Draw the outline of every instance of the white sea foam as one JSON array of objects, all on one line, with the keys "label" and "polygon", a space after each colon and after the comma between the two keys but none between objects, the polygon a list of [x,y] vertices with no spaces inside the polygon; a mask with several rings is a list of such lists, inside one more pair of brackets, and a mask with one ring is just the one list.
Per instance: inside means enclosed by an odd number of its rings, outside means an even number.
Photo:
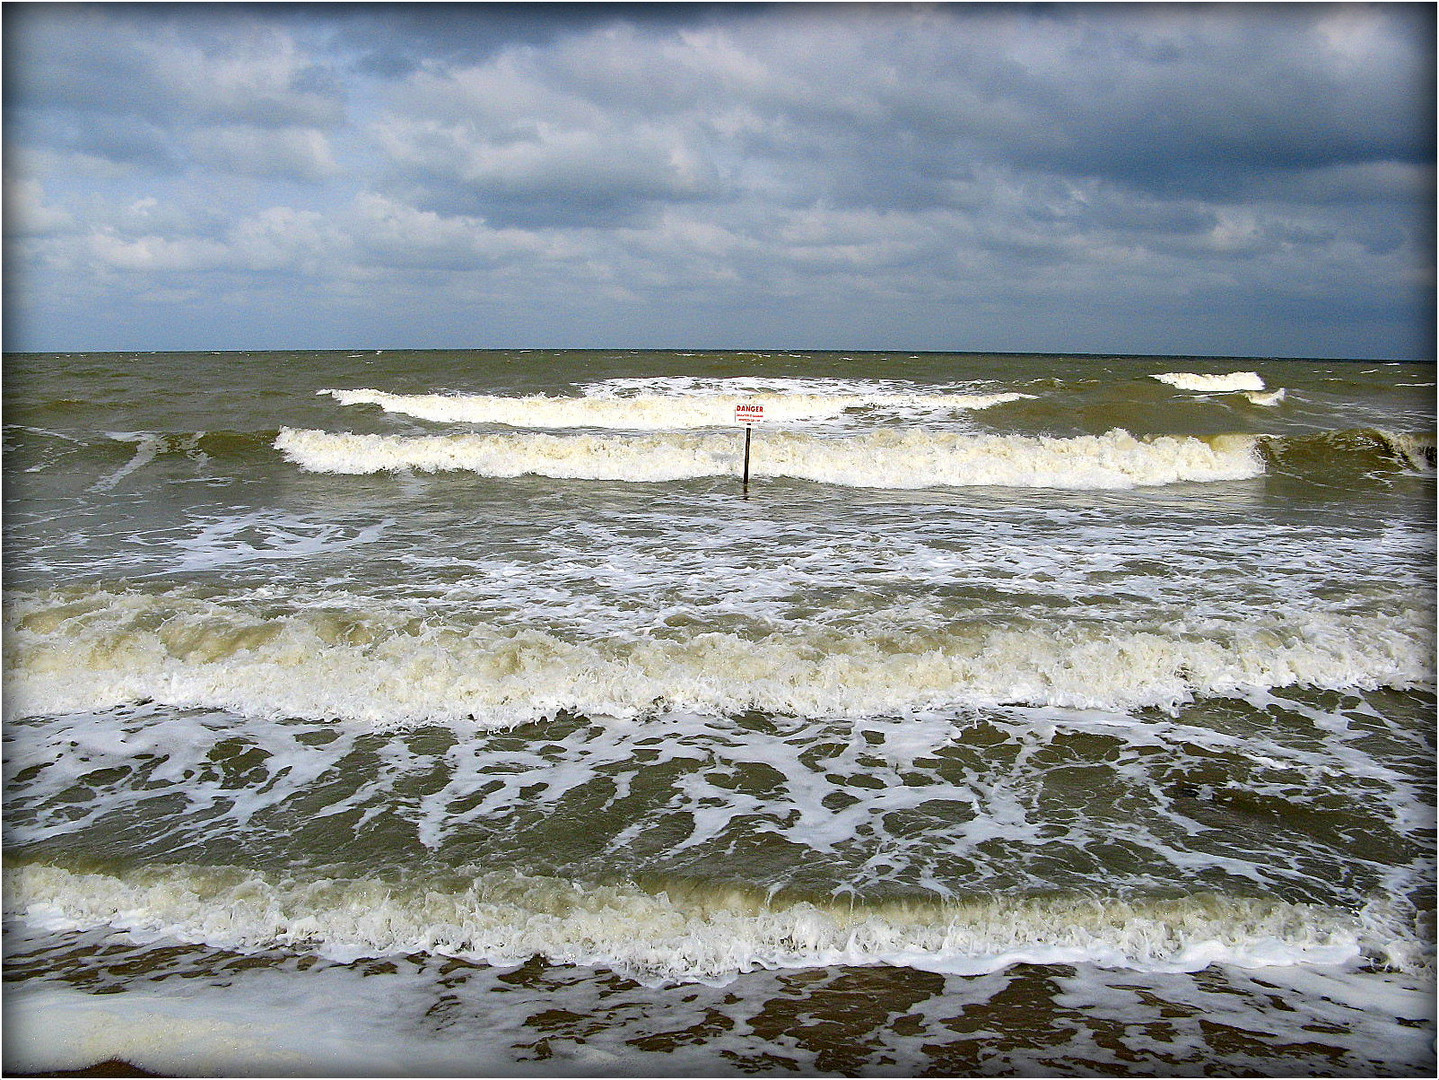
[{"label": "white sea foam", "polygon": [[[92,995],[57,984],[30,984],[7,994],[6,1068],[21,1073],[75,1072],[111,1060],[123,1060],[167,1076],[272,1076],[305,1075],[314,1060],[334,1060],[336,1048],[331,1038],[314,1038],[317,1018],[310,1014],[298,1027],[311,1027],[309,1040],[289,1024],[284,1011],[268,1008],[258,1017],[248,1002],[236,1001],[233,1009],[218,1010],[213,999],[203,993],[199,1001],[143,993]],[[367,1075],[362,1071],[348,1071],[331,1075]]]},{"label": "white sea foam", "polygon": [[1202,617],[1157,630],[1056,619],[1044,625],[949,624],[904,628],[875,620],[867,630],[803,623],[795,631],[758,636],[695,625],[658,636],[631,633],[593,637],[481,621],[433,624],[408,607],[251,604],[239,595],[224,603],[179,589],[160,595],[99,589],[78,597],[67,593],[13,596],[7,610],[7,704],[13,716],[106,708],[146,698],[172,705],[231,709],[249,715],[348,717],[384,725],[469,719],[507,725],[569,709],[592,715],[630,717],[674,710],[726,716],[754,708],[785,715],[866,716],[1007,703],[1101,708],[1174,707],[1200,696],[1231,696],[1259,689],[1296,685],[1331,688],[1415,685],[1432,679],[1433,635],[1424,613],[1412,610],[1350,614],[1323,611],[1237,622]]},{"label": "white sea foam", "polygon": [[135,451],[131,459],[118,469],[94,482],[87,490],[93,493],[109,491],[129,476],[153,462],[161,454],[183,454],[194,462],[203,463],[208,462],[208,456],[200,447],[207,433],[203,431],[170,434],[147,432],[113,432],[106,432],[107,437],[119,443],[134,444]]},{"label": "white sea foam", "polygon": [[[269,721],[221,711],[177,710],[153,703],[18,722],[7,752],[7,835],[17,848],[45,845],[120,821],[153,820],[136,859],[202,849],[210,836],[244,834],[253,845],[294,842],[296,807],[304,805],[305,831],[338,829],[348,845],[406,844],[405,865],[470,858],[476,836],[518,832],[582,811],[591,866],[623,865],[662,834],[667,866],[707,862],[760,831],[792,851],[805,851],[809,870],[858,900],[901,888],[949,899],[979,891],[1088,891],[1088,863],[1060,853],[1121,845],[1128,853],[1107,882],[1125,895],[1185,882],[1191,890],[1232,886],[1362,908],[1371,893],[1333,889],[1332,850],[1316,840],[1275,853],[1227,843],[1207,825],[1216,798],[1277,793],[1294,813],[1332,814],[1332,789],[1342,782],[1358,803],[1345,819],[1370,835],[1399,835],[1421,852],[1434,824],[1421,784],[1365,752],[1363,717],[1352,732],[1334,726],[1349,715],[1317,710],[1322,742],[1287,732],[1231,734],[1206,723],[1216,714],[1204,706],[1171,718],[1027,706],[904,717],[812,719],[772,717],[758,730],[732,718],[670,713],[638,723],[566,718],[529,729],[524,739],[469,728],[374,731],[366,725],[322,719]],[[1102,807],[1088,793],[1053,784],[1053,768],[1068,768],[1076,741],[1107,747]],[[1364,918],[1397,941],[1412,939],[1413,909],[1374,902]],[[1404,897],[1423,881],[1400,869],[1384,879],[1384,896]],[[1208,773],[1217,788],[1174,796],[1174,777]],[[1249,695],[1252,710],[1287,709],[1283,696]],[[756,890],[785,883],[761,871]],[[1395,952],[1392,962],[1411,970],[1414,958]],[[1422,731],[1407,738],[1422,755]],[[96,793],[77,804],[76,790]]]},{"label": "white sea foam", "polygon": [[[570,1074],[555,1062],[515,1061],[520,1053],[497,1041],[489,1024],[437,1031],[413,1020],[433,1004],[433,981],[410,978],[397,987],[392,980],[368,978],[345,967],[329,967],[296,974],[262,970],[235,972],[222,980],[189,978],[130,984],[124,993],[85,993],[54,982],[31,982],[6,993],[6,1072],[46,1074],[120,1060],[165,1077],[553,1076]],[[561,1052],[553,1057],[577,1068],[597,1065],[601,1056]]]},{"label": "white sea foam", "polygon": [[890,391],[781,392],[769,391],[739,392],[718,390],[574,397],[447,394],[401,395],[370,389],[327,389],[319,392],[333,397],[342,405],[372,404],[388,412],[436,422],[500,424],[528,428],[607,428],[629,430],[664,430],[733,425],[737,403],[762,405],[766,421],[782,423],[833,419],[850,410],[873,408],[892,410],[980,410],[1029,396],[1019,393],[906,393]]},{"label": "white sea foam", "polygon": [[135,455],[124,465],[114,472],[100,479],[91,486],[90,491],[95,492],[110,490],[128,475],[150,463],[167,446],[164,436],[153,434],[110,433],[110,437],[118,441],[136,443]]},{"label": "white sea foam", "polygon": [[[6,990],[5,1059],[6,1073],[43,1075],[118,1059],[165,1077],[533,1077],[598,1076],[650,1077],[751,1075],[741,1064],[755,1051],[747,1038],[712,1029],[717,1010],[746,1032],[745,1016],[761,1012],[768,996],[782,990],[767,972],[748,976],[747,989],[758,1000],[740,1000],[724,989],[687,985],[668,988],[621,987],[606,973],[545,968],[539,985],[516,984],[505,969],[466,966],[442,975],[422,959],[394,958],[380,977],[352,967],[321,963],[297,970],[246,965],[209,978],[179,964],[184,977],[133,979],[122,993],[85,993],[55,982],[35,980]],[[655,1031],[706,1031],[695,1046],[673,1045]],[[581,1019],[583,1034],[555,1031],[543,1021],[556,1015]],[[814,1053],[790,1049],[784,1060],[810,1061]],[[764,1058],[774,1059],[774,1043],[764,1042]]]},{"label": "white sea foam", "polygon": [[1275,407],[1283,403],[1286,397],[1286,390],[1282,387],[1275,390],[1266,392],[1262,391],[1246,391],[1244,397],[1253,404],[1265,407]]},{"label": "white sea foam", "polygon": [[194,532],[174,541],[181,553],[169,566],[182,571],[205,570],[254,562],[305,559],[321,553],[331,553],[375,542],[395,521],[390,518],[354,531],[333,523],[309,521],[266,510],[246,513],[208,515],[193,522]]},{"label": "white sea foam", "polygon": [[[1199,974],[1116,971],[1088,965],[1049,969],[1036,999],[1034,975],[1022,969],[982,976],[896,979],[923,989],[902,999],[908,1011],[853,1007],[856,973],[847,967],[793,974],[757,970],[724,985],[631,986],[605,972],[539,964],[518,979],[508,969],[429,963],[423,958],[390,958],[378,978],[366,967],[315,963],[302,972],[247,964],[204,978],[180,958],[147,982],[132,981],[123,993],[85,993],[51,982],[33,981],[6,989],[5,1063],[14,1074],[41,1074],[119,1059],[168,1076],[740,1076],[788,1071],[800,1076],[834,1073],[831,1042],[813,1036],[841,1022],[852,1063],[843,1071],[857,1075],[955,1075],[955,1061],[982,1061],[990,1075],[1052,1075],[1055,1062],[1098,1074],[1199,1075],[1233,1039],[1251,1048],[1238,1062],[1255,1076],[1346,1070],[1353,1075],[1422,1072],[1433,1059],[1433,989],[1420,978],[1342,966],[1209,969]],[[1018,988],[1035,1018],[1063,1009],[1036,1039],[1031,1024],[1019,1038],[996,1038],[995,1025],[971,1022]],[[794,1017],[776,1032],[777,1001]],[[157,963],[154,951],[139,954],[140,964]]]},{"label": "white sea foam", "polygon": [[126,878],[31,864],[6,873],[6,907],[40,929],[52,931],[110,927],[127,931],[139,941],[171,939],[245,952],[275,948],[310,951],[338,960],[411,953],[439,954],[508,966],[540,954],[558,962],[613,968],[648,981],[724,981],[751,969],[883,963],[953,974],[982,974],[1020,963],[1095,964],[1148,971],[1195,971],[1218,962],[1246,967],[1353,961],[1366,949],[1362,921],[1342,909],[1206,894],[1173,899],[1125,900],[1090,897],[994,897],[952,902],[781,902],[715,886],[696,892],[647,891],[630,884],[584,885],[565,880],[482,870],[452,884],[367,879],[272,877],[231,868],[160,866],[133,870]]},{"label": "white sea foam", "polygon": [[1435,437],[1431,432],[1421,433],[1394,432],[1380,429],[1376,433],[1389,452],[1409,469],[1418,473],[1433,473],[1435,469]]},{"label": "white sea foam", "polygon": [[1151,375],[1152,378],[1178,389],[1201,392],[1219,393],[1245,391],[1255,392],[1266,390],[1266,385],[1257,372],[1240,372],[1224,374],[1206,374],[1186,372],[1170,372]]},{"label": "white sea foam", "polygon": [[[753,476],[780,476],[846,486],[906,489],[943,486],[998,486],[1109,490],[1187,482],[1247,480],[1263,473],[1254,438],[1243,436],[1138,438],[1118,428],[1103,435],[1068,438],[965,434],[925,429],[893,429],[846,437],[824,437],[787,431],[766,431],[756,440],[750,469]],[[739,474],[741,445],[732,433],[670,433],[647,435],[464,434],[421,437],[342,433],[286,428],[274,444],[289,459],[312,473],[366,474],[399,470],[468,471],[498,478],[532,474],[552,477],[655,482]]]}]

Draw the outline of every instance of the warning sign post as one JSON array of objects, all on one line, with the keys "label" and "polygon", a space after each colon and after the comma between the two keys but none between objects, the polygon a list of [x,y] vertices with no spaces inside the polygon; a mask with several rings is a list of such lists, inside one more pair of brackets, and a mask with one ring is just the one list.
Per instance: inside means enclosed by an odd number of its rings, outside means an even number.
[{"label": "warning sign post", "polygon": [[750,403],[740,403],[735,406],[735,421],[745,426],[745,439],[743,463],[743,491],[747,498],[751,445],[751,438],[754,425],[764,421],[764,410],[763,405]]}]

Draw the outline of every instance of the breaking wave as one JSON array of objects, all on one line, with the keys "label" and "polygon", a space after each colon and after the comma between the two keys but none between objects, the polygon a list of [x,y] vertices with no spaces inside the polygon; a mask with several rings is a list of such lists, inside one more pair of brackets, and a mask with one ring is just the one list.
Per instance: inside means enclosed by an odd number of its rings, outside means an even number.
[{"label": "breaking wave", "polygon": [[378,601],[280,603],[241,595],[219,600],[185,588],[156,594],[99,588],[14,595],[7,607],[6,689],[11,716],[70,713],[150,700],[176,707],[219,708],[257,717],[341,717],[388,727],[440,721],[505,726],[566,712],[626,718],[674,712],[735,716],[753,708],[776,714],[839,717],[915,714],[926,710],[1016,704],[1126,710],[1148,706],[1174,709],[1197,698],[1238,696],[1254,690],[1298,685],[1325,689],[1424,686],[1433,680],[1432,609],[1355,614],[1312,612],[1237,622],[1194,618],[1158,630],[1064,619],[1045,625],[946,622],[932,627],[858,630],[803,623],[793,632],[762,635],[699,626],[592,638],[487,622],[435,622]]},{"label": "breaking wave", "polygon": [[[1371,428],[1287,435],[1135,436],[1119,427],[1099,436],[1058,437],[984,434],[895,427],[859,434],[817,434],[763,427],[755,433],[751,475],[795,478],[852,487],[901,488],[984,486],[1111,490],[1179,483],[1253,479],[1271,470],[1339,482],[1399,472],[1433,475],[1436,461],[1435,433]],[[641,434],[506,432],[421,436],[384,435],[283,428],[277,431],[121,432],[85,440],[37,433],[12,459],[20,473],[62,469],[91,474],[90,492],[109,493],[160,462],[184,458],[197,468],[261,467],[276,450],[308,472],[358,475],[407,471],[466,471],[499,479],[524,475],[615,481],[658,482],[739,475],[744,444],[737,431],[676,431]]]},{"label": "breaking wave", "polygon": [[555,962],[610,968],[649,982],[725,982],[750,969],[890,964],[954,974],[982,974],[1020,963],[1082,963],[1159,972],[1196,971],[1216,962],[1252,967],[1300,963],[1344,963],[1370,953],[1403,951],[1361,916],[1328,907],[1205,893],[1174,898],[1125,900],[1100,897],[987,897],[955,901],[791,901],[718,885],[645,889],[629,883],[591,885],[508,872],[456,871],[447,882],[263,875],[231,868],[156,866],[136,869],[126,878],[31,864],[7,872],[6,901],[10,910],[49,930],[117,927],[143,940],[167,938],[249,953],[275,947],[312,951],[341,961],[408,953],[434,954],[510,966],[540,954]]},{"label": "breaking wave", "polygon": [[1208,393],[1257,392],[1267,389],[1263,380],[1256,372],[1241,372],[1225,374],[1207,374],[1184,372],[1171,372],[1151,375],[1151,377],[1176,389]]},{"label": "breaking wave", "polygon": [[1283,403],[1286,397],[1286,391],[1283,387],[1272,391],[1249,391],[1244,393],[1244,397],[1253,404],[1265,407],[1275,407]]},{"label": "breaking wave", "polygon": [[574,397],[441,394],[401,395],[370,389],[328,389],[318,392],[333,397],[342,405],[374,404],[385,411],[435,422],[500,424],[525,428],[609,428],[631,430],[666,430],[733,425],[736,404],[758,404],[764,407],[766,420],[780,423],[833,419],[851,410],[868,408],[976,411],[1030,396],[1016,392],[982,394],[870,392],[828,393],[727,392]]},{"label": "breaking wave", "polygon": [[[751,475],[793,478],[854,487],[909,488],[982,485],[1114,490],[1175,483],[1238,480],[1259,476],[1263,470],[1253,436],[1138,438],[1119,428],[1099,436],[1060,437],[967,434],[921,429],[885,430],[833,438],[787,431],[764,431],[756,440]],[[648,435],[455,434],[417,437],[286,429],[280,431],[274,446],[300,467],[318,473],[370,474],[397,470],[466,471],[497,478],[530,474],[562,478],[651,482],[738,475],[742,445],[734,433],[663,433]]]},{"label": "breaking wave", "polygon": [[1433,474],[1436,466],[1436,440],[1433,432],[1395,432],[1366,428],[1260,440],[1260,452],[1272,469],[1310,478],[1340,480],[1348,476],[1398,471],[1416,474]]}]

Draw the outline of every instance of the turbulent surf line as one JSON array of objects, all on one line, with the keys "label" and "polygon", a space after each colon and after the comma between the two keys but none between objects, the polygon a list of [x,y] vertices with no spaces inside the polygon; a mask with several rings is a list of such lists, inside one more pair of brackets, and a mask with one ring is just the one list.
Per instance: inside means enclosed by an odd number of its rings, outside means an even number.
[{"label": "turbulent surf line", "polygon": [[511,396],[460,394],[401,395],[372,389],[328,389],[319,391],[344,405],[375,405],[387,412],[443,423],[499,424],[520,428],[608,428],[630,430],[669,430],[733,425],[736,404],[762,405],[767,421],[783,423],[833,419],[851,410],[874,408],[890,410],[958,411],[981,410],[1029,396],[1018,392],[984,393],[836,393],[725,392],[566,397],[537,395]]},{"label": "turbulent surf line", "polygon": [[[7,1055],[9,1072],[41,1074],[118,1058],[162,1074],[704,1075],[1021,1075],[1074,1074],[1433,1075],[1434,365],[1151,356],[397,349],[375,352],[8,356],[3,634]],[[750,498],[742,500],[740,402],[765,407],[753,437]]]},{"label": "turbulent surf line", "polygon": [[726,981],[750,969],[885,964],[974,976],[1022,963],[1085,964],[1159,972],[1196,971],[1216,962],[1246,967],[1352,961],[1364,953],[1366,927],[1351,913],[1309,905],[1207,894],[1169,899],[1109,899],[1098,897],[996,897],[950,902],[780,902],[728,888],[650,892],[628,883],[588,884],[507,872],[457,871],[449,881],[360,879],[317,875],[274,877],[254,871],[186,866],[154,866],[135,870],[125,879],[37,864],[6,871],[6,901],[10,911],[52,931],[110,926],[144,941],[166,938],[246,952],[275,948],[310,951],[339,960],[419,952],[513,966],[538,953],[555,961],[613,969],[649,982]]},{"label": "turbulent surf line", "polygon": [[1206,374],[1187,372],[1173,372],[1154,374],[1152,378],[1177,389],[1207,393],[1258,392],[1266,390],[1265,382],[1258,373],[1250,371],[1225,374]]},{"label": "turbulent surf line", "polygon": [[[761,831],[804,863],[804,878],[752,874],[742,894],[770,900],[918,898],[928,901],[994,893],[1009,895],[1087,894],[1093,878],[1085,860],[1035,858],[1042,852],[1123,846],[1125,870],[1106,879],[1117,896],[1168,895],[1175,879],[1189,892],[1241,890],[1355,910],[1369,903],[1378,877],[1387,896],[1406,896],[1423,881],[1417,863],[1392,872],[1351,859],[1338,882],[1326,847],[1300,838],[1279,857],[1268,844],[1227,844],[1206,822],[1239,806],[1281,807],[1287,818],[1333,820],[1333,782],[1346,776],[1361,805],[1344,811],[1353,828],[1399,834],[1414,859],[1422,857],[1433,818],[1425,814],[1424,784],[1376,761],[1363,746],[1383,720],[1346,695],[1313,714],[1323,738],[1296,741],[1286,732],[1240,739],[1212,727],[1215,703],[1199,703],[1174,719],[1049,708],[1014,708],[858,719],[774,718],[767,722],[674,713],[638,724],[563,716],[516,731],[484,731],[438,724],[385,732],[338,721],[247,719],[222,710],[174,710],[155,702],[95,713],[11,721],[25,736],[7,746],[8,838],[17,848],[116,829],[135,864],[173,860],[173,852],[202,850],[214,837],[234,837],[265,865],[276,844],[292,845],[327,863],[347,851],[366,852],[369,874],[433,872],[471,858],[484,837],[488,871],[525,867],[533,836],[564,820],[583,820],[587,853],[562,869],[569,880],[604,878],[623,864],[649,890],[699,887],[692,871]],[[1077,744],[1116,762],[1103,809],[1076,813],[1086,796],[1062,781]],[[1260,693],[1220,709],[1259,717],[1290,699]],[[165,823],[136,834],[131,825],[162,805],[176,810]],[[104,780],[105,790],[78,804],[74,796]]]},{"label": "turbulent surf line", "polygon": [[6,683],[15,715],[80,711],[151,698],[178,707],[229,708],[248,715],[349,717],[382,725],[466,719],[492,725],[514,724],[565,710],[624,718],[675,710],[724,715],[756,708],[787,715],[837,716],[906,713],[956,706],[1014,703],[1129,709],[1147,706],[1173,708],[1198,696],[1227,696],[1258,688],[1411,686],[1432,680],[1432,635],[1413,611],[1354,616],[1322,611],[1254,625],[1203,618],[1159,630],[1057,620],[1049,625],[968,625],[858,630],[817,626],[760,636],[700,627],[673,635],[586,638],[487,622],[434,625],[416,613],[375,604],[360,612],[309,605],[225,603],[177,590],[163,595],[99,590],[82,598],[13,596],[7,607]]},{"label": "turbulent surf line", "polygon": [[[1118,428],[1104,435],[1062,438],[967,434],[922,430],[882,430],[859,436],[827,437],[784,431],[765,432],[753,458],[752,476],[779,476],[847,486],[906,489],[948,486],[1046,487],[1088,490],[1114,490],[1179,483],[1253,479],[1264,472],[1254,437],[1240,436],[1138,438]],[[360,475],[404,470],[472,472],[495,478],[532,474],[559,478],[659,482],[737,474],[739,446],[733,435],[669,433],[642,436],[517,434],[465,434],[417,437],[286,429],[281,430],[274,446],[291,461],[310,472]]]}]

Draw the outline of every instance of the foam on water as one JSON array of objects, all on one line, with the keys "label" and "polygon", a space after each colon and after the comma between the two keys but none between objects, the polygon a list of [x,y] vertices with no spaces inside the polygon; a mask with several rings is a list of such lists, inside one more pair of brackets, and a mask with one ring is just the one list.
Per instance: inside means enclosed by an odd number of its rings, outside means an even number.
[{"label": "foam on water", "polygon": [[[136,447],[134,456],[118,469],[95,482],[90,489],[93,492],[109,491],[127,476],[152,462],[158,454],[167,451],[170,447],[168,441],[164,435],[149,433],[110,433],[109,437],[119,442],[134,443]],[[198,438],[196,435],[182,449],[193,451]]]},{"label": "foam on water", "polygon": [[505,965],[519,963],[538,953],[560,962],[618,970],[644,981],[723,980],[753,969],[885,963],[953,974],[979,974],[1021,963],[1089,963],[1148,971],[1195,971],[1217,962],[1252,967],[1354,961],[1364,949],[1364,924],[1350,913],[1307,905],[1206,894],[1168,899],[1124,900],[1095,897],[998,897],[939,903],[899,902],[862,904],[765,901],[716,888],[686,895],[647,891],[628,884],[592,885],[483,869],[454,884],[318,877],[276,879],[254,871],[190,866],[152,866],[118,877],[31,864],[7,873],[5,896],[10,912],[49,932],[106,926],[126,931],[140,942],[166,938],[245,952],[280,947],[342,960],[410,953],[429,953]]},{"label": "foam on water", "polygon": [[1417,473],[1434,473],[1436,462],[1436,447],[1433,433],[1393,432],[1380,430],[1375,432],[1383,446],[1399,461],[1408,468]]},{"label": "foam on water", "polygon": [[265,510],[245,513],[211,514],[193,522],[193,532],[175,539],[174,544],[183,554],[169,562],[169,568],[181,571],[205,570],[250,563],[311,558],[318,554],[344,551],[375,542],[395,523],[391,518],[360,529],[350,530],[334,523],[303,521]]},{"label": "foam on water", "polygon": [[[1241,436],[1137,438],[1118,428],[1103,435],[1065,438],[965,434],[938,430],[880,430],[850,437],[828,437],[785,431],[766,431],[756,441],[750,472],[755,476],[779,476],[847,486],[904,489],[993,485],[1009,487],[1114,490],[1179,483],[1252,479],[1264,473],[1254,437]],[[362,474],[399,471],[467,471],[497,478],[531,474],[562,478],[655,482],[738,475],[742,448],[735,435],[671,433],[644,436],[512,434],[472,434],[418,437],[286,429],[282,429],[274,445],[289,459],[312,473]]]},{"label": "foam on water", "polygon": [[[912,414],[981,410],[1029,396],[1015,392],[971,393],[918,392],[845,385],[832,380],[802,390],[742,389],[729,380],[719,386],[686,385],[677,392],[626,392],[615,385],[600,386],[579,397],[454,394],[395,394],[372,389],[328,389],[320,391],[344,405],[377,405],[385,411],[435,422],[497,424],[527,428],[609,428],[629,430],[664,430],[733,425],[736,404],[761,404],[768,422],[788,423],[834,419],[851,410],[871,409]],[[645,385],[657,391],[668,390],[646,379]]]},{"label": "foam on water", "polygon": [[[117,1057],[165,1075],[464,1076],[739,1076],[780,1072],[883,1076],[1052,1075],[1061,1062],[1066,1073],[1188,1075],[1213,1071],[1215,1040],[1228,1047],[1224,1063],[1255,1075],[1429,1075],[1432,1071],[1433,991],[1412,977],[1332,966],[1317,968],[1208,969],[1198,974],[1110,971],[1090,965],[1020,970],[969,977],[871,968],[754,972],[721,986],[644,987],[605,972],[587,974],[537,961],[517,970],[401,956],[380,962],[268,966],[200,950],[132,950],[126,959],[158,969],[150,980],[130,980],[123,993],[88,994],[56,982],[33,982],[7,993],[5,1065],[16,1074],[76,1069]],[[995,1011],[1004,1019],[1007,1001],[1024,1025],[1024,1039],[997,1039]],[[206,960],[222,969],[206,978]]]},{"label": "foam on water", "polygon": [[1152,375],[1151,377],[1177,389],[1210,393],[1257,392],[1266,390],[1265,382],[1257,372],[1240,372],[1225,374],[1205,374],[1189,372],[1170,372]]},{"label": "foam on water", "polygon": [[[495,1045],[493,1022],[456,1031],[437,1030],[413,1019],[432,1003],[433,979],[408,979],[400,986],[338,966],[321,972],[241,971],[221,984],[187,978],[183,995],[160,983],[124,993],[97,995],[42,981],[7,995],[6,1072],[43,1074],[121,1060],[165,1076],[557,1076],[555,1061],[522,1063],[505,1047]],[[603,1052],[586,1053],[582,1048],[560,1059],[576,1066],[601,1066],[619,1059]],[[399,1015],[406,1018],[397,1035],[392,1033]],[[301,981],[313,992],[296,993]]]},{"label": "foam on water", "polygon": [[[7,1070],[41,1072],[119,1056],[162,1072],[751,1074],[942,1075],[1225,1071],[1272,1075],[1432,1073],[1433,421],[1429,370],[1240,360],[1195,362],[1218,375],[1168,370],[1183,359],[704,355],[395,353],[382,358],[186,356],[36,364],[26,425],[5,431],[19,499],[6,523]],[[750,471],[809,483],[767,483],[741,502],[738,402],[764,404]]]},{"label": "foam on water", "polygon": [[214,599],[181,588],[158,594],[101,590],[17,595],[7,607],[6,676],[11,715],[72,712],[149,699],[184,707],[228,708],[248,715],[349,717],[386,725],[464,719],[506,725],[564,710],[624,717],[674,710],[727,715],[755,708],[784,715],[857,716],[1006,703],[1110,708],[1173,707],[1200,696],[1221,697],[1258,689],[1297,685],[1327,688],[1417,685],[1432,680],[1433,636],[1419,611],[1270,613],[1245,622],[1181,619],[1161,631],[1058,618],[1041,625],[971,623],[853,629],[818,625],[760,635],[695,627],[668,634],[584,638],[484,621],[434,626],[415,610],[378,603],[346,608],[316,599],[293,606],[266,597]]},{"label": "foam on water", "polygon": [[1244,395],[1247,400],[1253,404],[1266,407],[1274,407],[1283,403],[1287,397],[1285,388],[1281,388],[1271,391],[1247,391]]},{"label": "foam on water", "polygon": [[[239,845],[264,865],[299,866],[353,856],[372,874],[448,868],[486,852],[488,872],[507,867],[532,874],[536,856],[547,860],[545,873],[579,881],[610,877],[618,865],[644,877],[650,892],[703,886],[714,860],[739,847],[768,854],[727,887],[757,903],[781,893],[871,901],[893,896],[959,899],[976,893],[1089,894],[1096,877],[1095,851],[1106,851],[1105,885],[1119,896],[1238,890],[1353,910],[1411,894],[1434,822],[1423,793],[1424,736],[1396,730],[1359,698],[1339,698],[1312,712],[1311,728],[1281,696],[1254,695],[1252,704],[1193,707],[1176,720],[1109,712],[1024,708],[853,720],[707,718],[675,712],[640,723],[562,717],[503,733],[437,726],[383,732],[350,722],[248,719],[224,712],[178,711],[153,702],[94,714],[11,721],[6,750],[7,836],[13,847],[65,843],[105,858],[118,846],[139,864],[216,852],[228,862]],[[1259,811],[1270,824],[1258,843],[1228,834],[1233,811]],[[1336,857],[1332,828],[1369,836],[1367,854]],[[1394,941],[1415,936],[1400,903],[1387,921]],[[576,829],[568,842],[555,848],[552,832]]]}]

